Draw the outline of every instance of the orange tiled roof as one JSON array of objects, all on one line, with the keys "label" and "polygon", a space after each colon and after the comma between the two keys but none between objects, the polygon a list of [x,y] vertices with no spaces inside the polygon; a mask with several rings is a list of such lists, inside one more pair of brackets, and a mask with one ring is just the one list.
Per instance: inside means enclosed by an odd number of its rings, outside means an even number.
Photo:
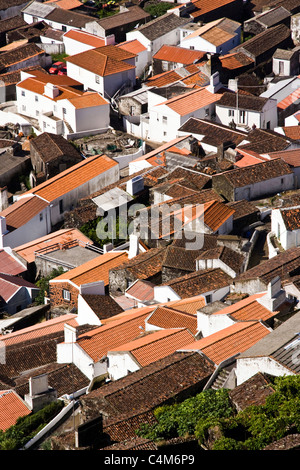
[{"label": "orange tiled roof", "polygon": [[77,30],[70,30],[64,34],[64,37],[75,40],[82,43],[96,48],[97,47],[101,47],[105,45],[105,41],[104,39],[89,33],[83,31]]},{"label": "orange tiled roof", "polygon": [[11,231],[16,229],[24,225],[30,220],[37,215],[44,209],[48,206],[47,202],[39,197],[31,194],[27,194],[27,196],[18,200],[9,206],[0,213],[0,215],[6,218],[7,229]]},{"label": "orange tiled roof", "polygon": [[160,106],[164,105],[167,106],[177,113],[183,116],[220,100],[222,96],[222,94],[215,93],[215,94],[208,91],[206,87],[194,89],[190,92],[172,98],[162,103],[157,104],[156,106]]},{"label": "orange tiled roof", "polygon": [[95,92],[87,92],[83,94],[83,95],[71,98],[70,97],[68,101],[77,109],[79,109],[95,107],[99,106],[108,105],[108,101],[107,101],[99,94]]},{"label": "orange tiled roof", "polygon": [[4,431],[16,424],[18,418],[29,415],[31,411],[22,399],[12,390],[4,390],[0,392],[0,430]]},{"label": "orange tiled roof", "polygon": [[70,281],[79,287],[82,284],[100,281],[104,281],[104,285],[108,285],[109,279],[109,270],[114,268],[127,261],[128,257],[127,252],[115,252],[111,251],[95,258],[85,263],[58,276],[50,281],[50,285],[62,281]]},{"label": "orange tiled roof", "polygon": [[191,13],[191,16],[196,17],[200,16],[219,8],[223,6],[234,2],[236,0],[192,0],[192,2],[197,9],[197,11]]},{"label": "orange tiled roof", "polygon": [[134,160],[135,161],[147,160],[152,162],[152,159],[158,157],[165,151],[170,149],[171,147],[175,146],[177,146],[175,145],[190,136],[186,135],[188,136],[184,136],[173,139],[170,141],[160,146],[156,149],[147,153],[147,154],[141,156]]},{"label": "orange tiled roof", "polygon": [[245,54],[241,52],[236,52],[234,53],[230,53],[219,57],[220,60],[223,68],[225,68],[231,70],[237,69],[251,64],[254,63],[254,59],[253,59],[249,57]]},{"label": "orange tiled roof", "polygon": [[174,62],[187,65],[191,64],[201,59],[205,56],[206,52],[195,50],[186,49],[178,46],[167,45],[163,45],[153,57],[153,59],[163,60],[165,61]]},{"label": "orange tiled roof", "polygon": [[270,333],[268,328],[258,321],[245,321],[241,322],[238,322],[231,326],[223,329],[206,337],[185,346],[182,350],[200,350],[210,359],[216,364],[219,364],[223,361],[235,355],[243,352],[255,344]]},{"label": "orange tiled roof", "polygon": [[141,331],[139,326],[143,326],[147,317],[154,307],[153,306],[134,309],[122,313],[113,318],[106,324],[89,332],[79,336],[77,342],[81,349],[82,349],[97,363],[108,351],[128,342],[133,340],[139,336]]},{"label": "orange tiled roof", "polygon": [[30,190],[24,195],[34,194],[50,202],[69,192],[97,176],[113,167],[117,165],[115,161],[105,155],[98,155],[88,158],[44,182]]},{"label": "orange tiled roof", "polygon": [[197,315],[191,314],[177,310],[173,305],[173,307],[159,306],[154,311],[147,320],[148,323],[155,326],[163,329],[174,328],[182,328],[180,327],[188,328],[193,335],[197,335]]},{"label": "orange tiled roof", "polygon": [[197,314],[197,310],[205,306],[206,304],[205,298],[201,295],[200,295],[192,297],[168,302],[164,305],[171,307],[182,312],[184,312],[192,314]]},{"label": "orange tiled roof", "polygon": [[250,321],[257,320],[266,321],[274,316],[279,313],[276,311],[272,312],[258,302],[258,300],[266,293],[264,292],[255,294],[244,299],[217,312],[213,313],[213,315],[230,315],[234,320],[239,321]]},{"label": "orange tiled roof", "polygon": [[79,7],[83,5],[82,4],[79,0],[47,0],[47,1],[43,3],[54,3],[60,8],[67,10],[71,10]]},{"label": "orange tiled roof", "polygon": [[188,342],[193,339],[193,335],[185,328],[180,328],[178,329],[166,329],[154,332],[137,339],[113,349],[109,349],[108,353],[130,352],[133,357],[137,360],[141,367],[144,367],[174,352],[179,348],[183,346]]},{"label": "orange tiled roof", "polygon": [[299,88],[293,92],[277,104],[277,107],[282,110],[285,109],[297,101],[300,97],[300,88]]},{"label": "orange tiled roof", "polygon": [[138,54],[143,51],[147,50],[147,48],[136,39],[132,39],[134,40],[130,40],[117,44],[117,46],[126,51],[137,55]]},{"label": "orange tiled roof", "polygon": [[147,79],[147,86],[154,86],[161,87],[174,82],[181,80],[182,77],[174,70],[170,70],[172,71],[167,71],[160,74],[154,75],[154,76]]},{"label": "orange tiled roof", "polygon": [[12,250],[19,255],[29,263],[34,262],[35,258],[35,252],[39,250],[55,244],[59,243],[63,244],[75,240],[79,240],[85,243],[93,244],[93,242],[87,237],[78,229],[64,229],[57,231],[43,237],[41,237],[25,244],[19,245]]},{"label": "orange tiled roof", "polygon": [[44,335],[53,333],[64,330],[64,325],[66,322],[74,327],[78,326],[77,319],[77,314],[65,314],[65,315],[33,325],[34,326],[27,327],[15,332],[9,333],[4,335],[0,335],[0,340],[7,346],[16,344],[33,339],[38,338]]},{"label": "orange tiled roof", "polygon": [[136,67],[125,62],[125,61],[136,56],[136,55],[126,51],[124,49],[114,46],[103,46],[70,56],[65,59],[68,64],[68,62],[90,71],[100,76],[106,76],[130,70]]}]

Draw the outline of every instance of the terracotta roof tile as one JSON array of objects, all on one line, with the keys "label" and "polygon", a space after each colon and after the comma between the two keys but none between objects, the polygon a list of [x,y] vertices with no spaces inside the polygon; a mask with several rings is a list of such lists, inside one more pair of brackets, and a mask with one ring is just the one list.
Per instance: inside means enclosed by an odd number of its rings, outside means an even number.
[{"label": "terracotta roof tile", "polygon": [[71,63],[90,71],[100,76],[106,76],[130,70],[135,68],[135,66],[129,64],[124,60],[135,57],[135,54],[128,52],[121,48],[114,46],[103,46],[70,56],[66,58],[66,62]]},{"label": "terracotta roof tile", "polygon": [[0,272],[5,274],[14,275],[18,275],[27,271],[27,266],[26,268],[25,264],[22,264],[20,260],[15,257],[13,253],[11,254],[9,253],[7,248],[0,250]]},{"label": "terracotta roof tile", "polygon": [[221,330],[186,346],[183,350],[199,350],[216,364],[218,364],[227,359],[248,349],[270,333],[269,329],[258,321],[245,321],[241,322],[238,322],[231,326]]},{"label": "terracotta roof tile", "polygon": [[36,324],[32,326],[24,328],[22,330],[10,333],[4,335],[0,335],[1,342],[4,342],[5,346],[8,347],[12,345],[17,345],[26,341],[29,341],[40,338],[45,335],[49,335],[56,332],[60,332],[64,330],[64,324],[67,323],[75,327],[78,326],[77,319],[76,321],[77,315],[75,314],[67,314],[50,320]]},{"label": "terracotta roof tile", "polygon": [[[224,178],[228,181],[229,184],[235,187],[241,187],[258,182],[266,181],[270,179],[275,178],[287,174],[293,173],[288,164],[284,162],[280,157],[276,159],[259,163],[242,168],[227,171],[223,173]],[[218,175],[212,176],[214,181],[214,177],[218,177]]]},{"label": "terracotta roof tile", "polygon": [[71,30],[65,33],[64,36],[65,37],[93,47],[101,47],[105,45],[105,41],[104,39],[89,33],[83,31],[72,29]]},{"label": "terracotta roof tile", "polygon": [[234,53],[230,53],[219,57],[219,59],[222,65],[222,67],[226,69],[233,70],[250,65],[254,63],[254,59],[251,58],[242,52],[236,52]]},{"label": "terracotta roof tile", "polygon": [[133,258],[121,263],[113,269],[114,271],[127,270],[137,278],[135,279],[146,279],[151,277],[160,272],[161,272],[163,259],[166,248],[164,246],[160,248],[153,248],[144,253],[139,254]]},{"label": "terracotta roof tile", "polygon": [[217,102],[222,98],[222,94],[215,93],[211,93],[205,88],[198,88],[192,91],[175,97],[155,106],[167,106],[177,113],[183,116],[208,105]]},{"label": "terracotta roof tile", "polygon": [[117,44],[117,46],[126,51],[137,55],[141,52],[142,52],[148,49],[141,43],[136,39],[132,39],[134,40],[130,40]]},{"label": "terracotta roof tile", "polygon": [[225,272],[218,268],[216,269],[200,270],[174,279],[168,282],[163,284],[163,286],[168,286],[172,288],[181,298],[181,299],[188,298],[192,296],[201,295],[213,290],[216,290],[230,285],[232,279]]},{"label": "terracotta roof tile", "polygon": [[5,431],[10,427],[16,424],[18,418],[29,415],[31,411],[25,403],[14,391],[10,390],[0,391],[0,430]]},{"label": "terracotta roof tile", "polygon": [[154,284],[148,281],[144,280],[137,280],[126,289],[126,295],[127,295],[141,301],[146,301],[155,299],[154,298]]},{"label": "terracotta roof tile", "polygon": [[69,192],[102,173],[119,164],[105,155],[101,155],[97,155],[88,158],[44,182],[30,190],[24,195],[33,194],[50,202]]},{"label": "terracotta roof tile", "polygon": [[259,303],[259,299],[266,293],[264,292],[252,295],[229,306],[219,311],[213,313],[213,315],[229,315],[233,320],[238,321],[252,321],[256,320],[265,322],[269,319],[273,317],[278,314],[278,310],[273,312],[268,309]]},{"label": "terracotta roof tile", "polygon": [[127,343],[123,344],[117,348],[111,349],[108,352],[109,356],[112,353],[130,352],[133,357],[137,360],[141,367],[144,367],[174,352],[179,348],[194,339],[193,336],[186,328],[170,328],[153,332]]},{"label": "terracotta roof tile", "polygon": [[300,251],[300,247],[295,248],[291,248],[279,254],[275,257],[264,261],[258,265],[251,268],[246,271],[240,275],[235,279],[235,282],[241,282],[246,280],[255,279],[261,279],[266,285],[274,278],[278,275],[281,277],[281,281],[289,277],[289,273],[291,273],[299,267]]},{"label": "terracotta roof tile", "polygon": [[141,331],[139,327],[144,325],[142,324],[153,309],[153,307],[144,307],[135,309],[129,312],[125,312],[119,316],[116,319],[112,318],[109,323],[93,330],[78,337],[77,342],[80,347],[95,361],[98,362],[108,351],[128,342],[133,340],[139,336]]},{"label": "terracotta roof tile", "polygon": [[27,196],[21,198],[2,211],[0,214],[1,216],[6,218],[7,229],[11,231],[16,229],[22,226],[45,209],[49,205],[46,201],[37,196],[28,194]]},{"label": "terracotta roof tile", "polygon": [[109,279],[109,270],[117,267],[128,258],[127,252],[108,252],[93,259],[85,263],[58,276],[50,281],[50,285],[63,281],[70,281],[78,287],[83,284],[100,281],[104,281],[104,285],[108,285]]},{"label": "terracotta roof tile", "polygon": [[219,8],[225,5],[227,5],[231,3],[234,3],[235,0],[192,0],[192,2],[195,6],[197,9],[196,11],[191,13],[192,16],[196,18],[209,12]]},{"label": "terracotta roof tile", "polygon": [[197,295],[192,297],[184,299],[173,301],[171,301],[165,304],[167,306],[175,309],[175,310],[195,315],[197,314],[197,310],[205,306],[206,304],[205,298],[201,295]]},{"label": "terracotta roof tile", "polygon": [[85,243],[93,244],[89,238],[84,235],[77,229],[63,229],[58,231],[57,231],[50,234],[14,248],[14,252],[16,253],[29,263],[34,262],[35,258],[35,252],[44,248],[52,246],[56,244],[64,244],[72,241],[79,240]]},{"label": "terracotta roof tile", "polygon": [[264,405],[267,397],[275,392],[271,382],[266,375],[259,372],[247,380],[230,391],[230,397],[232,401],[238,410],[242,410],[250,406],[255,406]]},{"label": "terracotta roof tile", "polygon": [[186,65],[192,64],[196,61],[198,61],[204,57],[206,53],[201,51],[195,50],[186,49],[178,46],[167,45],[163,45],[158,51],[157,53],[153,55],[153,59],[156,59],[164,61],[173,62]]},{"label": "terracotta roof tile", "polygon": [[[162,306],[157,307],[154,311],[148,318],[147,323],[159,328],[165,329],[174,328],[187,328],[193,335],[197,335],[197,315],[188,313],[180,311],[175,308],[177,307],[173,305],[172,307]],[[202,302],[203,304],[203,297]]]},{"label": "terracotta roof tile", "polygon": [[296,207],[298,208],[293,208],[281,209],[280,211],[282,218],[283,218],[286,229],[288,231],[298,230],[300,226],[300,207]]},{"label": "terracotta roof tile", "polygon": [[280,110],[284,110],[299,100],[300,96],[300,88],[298,88],[298,89],[294,91],[289,95],[277,104],[277,106]]}]

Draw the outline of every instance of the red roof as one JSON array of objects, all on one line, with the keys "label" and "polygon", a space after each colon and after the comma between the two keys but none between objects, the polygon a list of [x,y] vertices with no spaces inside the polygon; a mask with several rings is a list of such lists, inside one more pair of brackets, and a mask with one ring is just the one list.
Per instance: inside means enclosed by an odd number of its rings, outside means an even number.
[{"label": "red roof", "polygon": [[298,89],[294,91],[280,102],[276,106],[280,109],[285,109],[297,101],[300,97],[300,88],[298,88]]},{"label": "red roof", "polygon": [[211,93],[205,86],[200,88],[194,89],[190,92],[179,95],[161,103],[160,103],[155,106],[167,106],[175,112],[182,116],[184,116],[192,112],[200,109],[211,104],[216,102],[221,99],[222,95],[217,93]]},{"label": "red roof", "polygon": [[216,364],[219,364],[223,361],[235,355],[243,352],[248,349],[270,333],[268,328],[258,321],[241,321],[243,322],[238,322],[231,326],[223,329],[206,337],[192,343],[186,346],[181,350],[196,350],[201,351]]},{"label": "red roof", "polygon": [[183,346],[188,342],[193,339],[193,335],[185,328],[173,329],[164,329],[143,336],[128,343],[123,344],[116,348],[108,350],[108,354],[125,352],[124,353],[130,352],[140,365],[142,368],[174,352],[179,348]]},{"label": "red roof", "polygon": [[193,63],[201,59],[205,56],[206,52],[195,50],[186,49],[178,46],[167,45],[163,45],[153,57],[153,59],[163,60],[164,61],[175,62],[179,64],[188,65]]},{"label": "red roof", "polygon": [[0,392],[0,430],[5,431],[12,426],[16,424],[18,418],[29,415],[31,411],[22,399],[12,390],[4,390]]},{"label": "red roof", "polygon": [[0,250],[0,272],[6,274],[13,275],[17,275],[22,273],[26,271],[27,270],[26,266],[21,263],[22,262],[17,259],[11,254],[9,253],[7,248]]}]

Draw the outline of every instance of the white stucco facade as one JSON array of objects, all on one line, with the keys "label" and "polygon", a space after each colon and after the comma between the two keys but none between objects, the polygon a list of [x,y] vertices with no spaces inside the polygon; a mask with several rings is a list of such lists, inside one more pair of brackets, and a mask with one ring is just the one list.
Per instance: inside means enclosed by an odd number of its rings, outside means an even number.
[{"label": "white stucco facade", "polygon": [[277,377],[287,375],[295,375],[291,370],[286,368],[281,364],[276,361],[272,358],[267,356],[263,356],[261,357],[243,357],[241,358],[237,357],[236,362],[236,367],[235,371],[237,383],[236,384],[237,386],[241,384],[259,372],[269,374]]},{"label": "white stucco facade", "polygon": [[[284,249],[286,250],[290,248],[300,246],[300,228],[293,230],[288,230],[282,216],[282,211],[285,209],[273,209],[271,213],[271,230],[277,238]],[[300,206],[296,207],[300,208]],[[288,208],[285,210],[289,210]]]},{"label": "white stucco facade", "polygon": [[277,101],[273,99],[268,100],[261,110],[259,111],[248,109],[244,109],[240,107],[237,95],[236,107],[231,108],[226,106],[222,106],[217,102],[215,107],[216,111],[216,121],[224,125],[228,126],[233,121],[236,123],[237,127],[241,126],[247,126],[251,129],[253,125],[261,129],[269,129],[274,130],[275,127],[277,127]]},{"label": "white stucco facade", "polygon": [[[83,84],[85,90],[92,90],[101,94],[104,98],[109,99],[125,84],[127,85],[128,92],[132,90],[136,81],[136,73],[135,68],[104,76],[99,75],[94,72],[67,61],[67,75]],[[131,61],[130,65],[134,65],[134,57]]]}]

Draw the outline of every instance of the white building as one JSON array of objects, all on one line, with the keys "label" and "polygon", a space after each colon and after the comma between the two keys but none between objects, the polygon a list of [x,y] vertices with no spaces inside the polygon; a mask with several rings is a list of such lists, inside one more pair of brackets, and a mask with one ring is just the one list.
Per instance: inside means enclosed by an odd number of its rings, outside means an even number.
[{"label": "white building", "polygon": [[92,90],[99,93],[105,98],[111,99],[120,89],[126,92],[131,91],[135,85],[136,79],[135,59],[136,55],[118,47],[111,45],[93,49],[71,56],[66,59],[68,76],[79,81],[83,84],[85,90]]},{"label": "white building", "polygon": [[216,121],[228,127],[233,121],[238,128],[246,128],[250,130],[254,127],[261,129],[269,129],[273,130],[277,125],[277,103],[276,99],[271,99],[253,96],[240,93],[239,92],[235,93],[226,92],[216,104]]},{"label": "white building", "polygon": [[300,246],[300,206],[295,206],[295,207],[272,209],[271,216],[271,230],[277,238],[280,243],[285,250],[291,248]]},{"label": "white building", "polygon": [[1,218],[2,238],[2,246],[9,246],[14,247],[33,240],[48,234],[56,224],[64,220],[64,213],[73,209],[76,205],[79,199],[86,196],[119,180],[119,164],[105,155],[97,155],[88,158],[44,182],[19,196],[17,201],[0,213]]},{"label": "white building", "polygon": [[101,47],[111,43],[114,44],[114,38],[115,37],[111,38],[111,42],[107,42],[108,38],[101,38],[87,32],[73,29],[63,34],[63,42],[65,49],[65,53],[69,56],[75,55],[97,47]]},{"label": "white building", "polygon": [[232,49],[240,44],[241,38],[241,24],[226,18],[222,18],[220,19],[206,24],[206,25],[196,28],[194,23],[191,27],[182,28],[181,35],[180,46],[184,48],[208,52],[214,54],[219,54],[223,55],[227,53]]},{"label": "white building", "polygon": [[148,50],[148,64],[151,64],[153,55],[165,44],[172,45],[178,45],[180,41],[180,28],[185,24],[189,23],[189,19],[179,17],[173,13],[167,13],[131,31],[126,34],[126,40],[131,40],[136,39]]},{"label": "white building", "polygon": [[148,112],[145,116],[141,116],[141,124],[143,132],[143,138],[156,142],[167,142],[177,137],[179,128],[191,117],[202,119],[209,119],[214,115],[217,103],[221,99],[222,94],[217,92],[222,86],[218,79],[218,72],[211,77],[211,83],[208,87],[203,87],[190,90],[186,89],[183,93],[169,99],[160,93],[160,89],[157,90],[153,89],[148,90]]},{"label": "white building", "polygon": [[22,115],[28,116],[38,121],[41,132],[49,132],[64,135],[64,137],[77,137],[104,132],[109,128],[110,118],[109,114],[110,110],[109,104],[98,92],[83,92],[78,89],[82,84],[65,76],[50,76],[38,71],[28,73],[21,72],[21,76],[22,80],[17,84],[17,102],[18,112]]}]

